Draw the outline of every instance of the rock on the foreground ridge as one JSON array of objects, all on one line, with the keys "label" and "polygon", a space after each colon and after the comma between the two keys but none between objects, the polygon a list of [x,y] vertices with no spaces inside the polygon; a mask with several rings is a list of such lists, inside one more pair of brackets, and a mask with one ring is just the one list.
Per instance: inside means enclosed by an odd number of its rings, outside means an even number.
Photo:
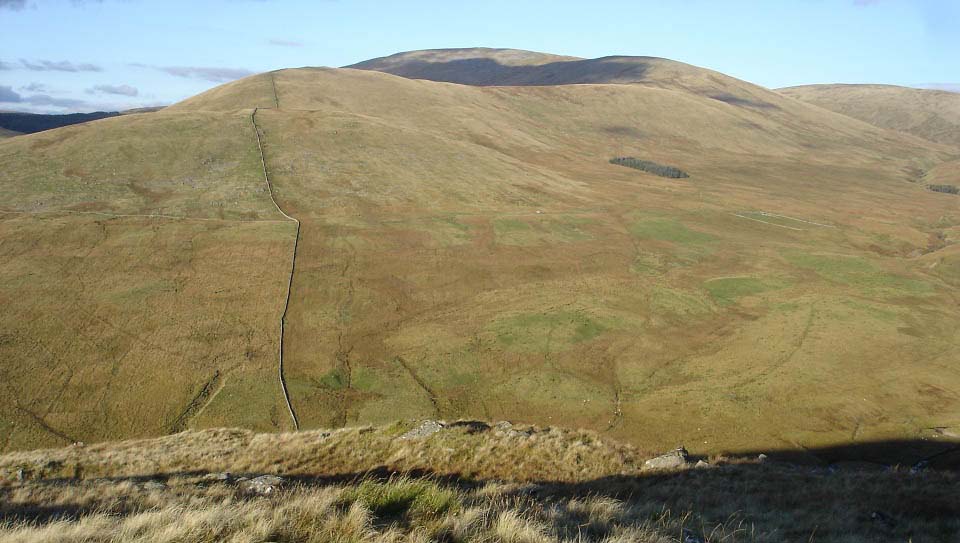
[{"label": "rock on the foreground ridge", "polygon": [[689,455],[685,448],[681,446],[670,452],[645,461],[643,467],[644,471],[645,470],[675,469],[683,466],[689,463]]}]

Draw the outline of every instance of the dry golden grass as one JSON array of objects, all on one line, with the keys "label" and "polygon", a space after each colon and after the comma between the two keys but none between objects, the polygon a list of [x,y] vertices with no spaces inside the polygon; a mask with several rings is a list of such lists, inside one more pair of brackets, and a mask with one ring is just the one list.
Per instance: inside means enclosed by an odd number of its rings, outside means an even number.
[{"label": "dry golden grass", "polygon": [[[665,450],[683,441],[699,454],[920,437],[931,428],[960,426],[960,373],[953,362],[959,337],[952,244],[960,221],[956,198],[929,192],[910,176],[953,158],[953,149],[875,127],[716,73],[660,59],[619,59],[578,66],[571,76],[609,77],[612,62],[627,63],[640,83],[482,88],[407,79],[363,70],[304,69],[279,71],[234,82],[157,113],[129,116],[0,142],[0,193],[12,208],[0,224],[0,292],[4,383],[0,411],[5,450],[223,426],[281,430],[285,423],[276,376],[277,322],[286,290],[294,227],[277,214],[266,194],[250,114],[257,107],[267,163],[280,205],[303,222],[284,341],[285,371],[294,406],[305,428],[388,423],[399,418],[502,419],[590,428],[641,446]],[[618,154],[679,166],[692,178],[671,181],[607,163]],[[90,210],[110,214],[170,214],[165,217],[120,217],[79,214]]]},{"label": "dry golden grass", "polygon": [[289,255],[287,223],[184,221],[80,215],[35,217],[0,214],[0,278],[0,360],[0,446],[10,448],[60,446],[77,441],[100,441],[123,435],[133,437],[177,432],[194,424],[217,426],[236,424],[265,431],[290,428],[276,378],[277,324],[281,308],[284,269],[274,264]]},{"label": "dry golden grass", "polygon": [[956,146],[960,146],[960,94],[952,92],[901,87],[889,85],[810,85],[778,89],[780,93],[878,126],[908,133],[935,142]]},{"label": "dry golden grass", "polygon": [[[217,486],[196,490],[194,480],[174,480],[168,490],[147,492],[130,483],[61,486],[53,499],[51,490],[23,487],[7,496],[13,501],[5,507],[8,519],[22,500],[45,499],[64,500],[63,510],[76,518],[0,525],[0,542],[166,543],[171,542],[363,542],[494,541],[506,543],[546,543],[564,541],[627,541],[641,543],[664,543],[687,540],[695,535],[705,542],[768,541],[735,520],[703,530],[691,516],[651,515],[646,511],[632,509],[628,502],[602,497],[536,499],[522,495],[509,485],[487,485],[475,491],[401,477],[384,482],[371,480],[356,485],[304,486],[272,499],[249,499]],[[429,512],[410,505],[429,500],[442,500],[443,510]],[[361,487],[368,493],[388,493],[389,500],[356,491]]]},{"label": "dry golden grass", "polygon": [[[240,431],[193,432],[152,440],[13,454],[0,456],[0,542],[205,542],[420,541],[545,543],[564,541],[716,543],[802,541],[861,543],[880,541],[951,542],[960,534],[960,507],[955,498],[960,483],[956,473],[888,471],[843,472],[743,459],[712,458],[711,467],[640,473],[634,463],[641,456],[632,447],[602,440],[589,432],[512,428],[513,432],[532,430],[532,437],[509,435],[507,431],[481,430],[475,425],[450,426],[431,436],[409,439],[397,437],[409,425],[281,435],[255,435]],[[279,472],[286,483],[268,496],[251,495],[235,477]],[[237,474],[225,480],[206,476],[225,469]],[[12,468],[25,469],[19,482]]]},{"label": "dry golden grass", "polygon": [[7,479],[15,478],[17,470],[25,469],[28,476],[47,477],[140,477],[154,474],[202,471],[252,472],[334,476],[364,472],[382,466],[394,471],[427,471],[439,474],[488,479],[575,481],[637,471],[645,458],[653,455],[624,444],[602,438],[594,432],[523,427],[501,430],[478,423],[457,423],[428,438],[399,439],[401,435],[417,425],[408,421],[383,427],[356,427],[283,434],[256,434],[250,431],[219,429],[189,432],[153,439],[66,447],[61,449],[16,452],[0,457],[0,474]]}]

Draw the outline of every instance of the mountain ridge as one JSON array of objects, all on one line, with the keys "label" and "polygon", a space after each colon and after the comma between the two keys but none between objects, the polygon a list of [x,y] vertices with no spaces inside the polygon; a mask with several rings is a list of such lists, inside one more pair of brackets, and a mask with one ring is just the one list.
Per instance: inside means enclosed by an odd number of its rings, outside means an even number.
[{"label": "mountain ridge", "polygon": [[960,147],[960,94],[947,91],[931,89],[920,89],[891,85],[863,84],[827,84],[823,85],[805,85],[777,89],[783,94],[882,127],[908,133],[935,142]]}]

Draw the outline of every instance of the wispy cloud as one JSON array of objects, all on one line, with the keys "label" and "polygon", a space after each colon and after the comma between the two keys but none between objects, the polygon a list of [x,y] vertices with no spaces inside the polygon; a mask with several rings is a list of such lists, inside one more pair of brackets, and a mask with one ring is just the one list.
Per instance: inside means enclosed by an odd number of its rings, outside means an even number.
[{"label": "wispy cloud", "polygon": [[301,42],[297,41],[286,40],[280,39],[269,39],[268,42],[270,45],[284,47],[302,47],[305,45]]},{"label": "wispy cloud", "polygon": [[2,61],[0,61],[0,71],[5,70],[12,70],[16,67],[13,64]]},{"label": "wispy cloud", "polygon": [[23,10],[26,6],[26,0],[0,0],[0,9],[6,9],[10,10],[17,11]]},{"label": "wispy cloud", "polygon": [[192,66],[155,66],[136,63],[130,65],[135,67],[155,69],[177,77],[199,79],[214,82],[227,82],[251,75],[255,72],[241,68],[204,67]]},{"label": "wispy cloud", "polygon": [[[0,0],[0,10],[5,9],[16,11],[20,11],[29,6],[34,9],[38,7],[36,3],[28,3],[27,0]],[[104,0],[70,0],[73,5],[81,7],[88,4],[101,4]]]},{"label": "wispy cloud", "polygon": [[48,88],[45,84],[35,82],[31,82],[31,83],[27,85],[19,88],[23,91],[34,92],[49,92]]},{"label": "wispy cloud", "polygon": [[866,7],[876,5],[880,3],[880,0],[853,0],[853,5],[860,7]]},{"label": "wispy cloud", "polygon": [[16,92],[9,86],[0,86],[0,103],[27,104],[35,106],[51,106],[61,108],[80,108],[88,105],[85,101],[81,100],[66,98],[59,98],[44,94],[36,94],[24,96]]},{"label": "wispy cloud", "polygon": [[69,61],[51,61],[47,60],[29,61],[21,58],[20,62],[23,68],[32,71],[50,71],[73,72],[98,72],[102,71],[102,67],[88,63],[76,63]]},{"label": "wispy cloud", "polygon": [[82,108],[90,106],[87,102],[78,99],[62,98],[53,97],[45,94],[34,95],[23,97],[22,102],[37,106],[52,106],[60,108]]},{"label": "wispy cloud", "polygon": [[7,103],[18,103],[22,101],[22,97],[9,86],[0,86],[0,102]]},{"label": "wispy cloud", "polygon": [[95,85],[94,87],[86,89],[87,94],[103,94],[120,95],[132,97],[136,97],[139,93],[138,89],[129,85]]}]

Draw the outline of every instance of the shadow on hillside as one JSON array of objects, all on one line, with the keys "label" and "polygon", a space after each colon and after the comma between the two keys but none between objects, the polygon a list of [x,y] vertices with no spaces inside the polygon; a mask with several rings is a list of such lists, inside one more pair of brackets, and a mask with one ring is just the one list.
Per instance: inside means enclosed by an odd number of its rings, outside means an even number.
[{"label": "shadow on hillside", "polygon": [[[908,519],[912,522],[941,520],[960,515],[960,501],[954,498],[960,490],[960,443],[924,439],[851,444],[831,447],[763,452],[768,458],[760,463],[755,452],[745,452],[718,460],[705,467],[692,467],[698,458],[692,458],[689,467],[668,471],[647,471],[629,475],[617,475],[576,482],[539,480],[507,485],[505,495],[547,501],[558,498],[601,496],[664,507],[676,511],[707,511],[711,518],[740,514],[761,519],[766,514],[802,516],[815,511],[844,510],[846,515],[878,516],[882,519]],[[37,493],[37,499],[12,498],[18,491],[17,486],[0,486],[0,524],[14,522],[46,523],[58,519],[74,519],[98,511],[96,503],[63,501],[53,504],[41,499],[43,489],[54,491],[59,488],[84,487],[87,494],[105,483],[121,483],[149,491],[150,484],[169,483],[200,489],[223,483],[204,479],[205,471],[180,471],[139,476],[86,479],[53,478],[30,481]],[[286,485],[312,488],[371,480],[386,481],[400,472],[381,466],[367,471],[350,473],[285,475]],[[488,480],[426,470],[402,471],[411,478],[428,478],[441,484],[469,490],[488,484]],[[138,505],[115,502],[110,505],[115,514],[124,515],[139,511]],[[233,477],[255,477],[260,473],[235,473]]]},{"label": "shadow on hillside", "polygon": [[[504,65],[492,58],[479,58],[457,59],[444,62],[418,61],[408,61],[399,67],[388,67],[383,70],[402,77],[477,86],[550,86],[555,85],[662,82],[648,79],[648,74],[655,59],[646,59],[642,57],[623,57],[614,56],[595,59],[561,61],[538,65]],[[711,92],[706,89],[689,88],[693,92],[734,106],[761,109],[780,109],[776,105],[747,97],[739,96],[726,92]],[[354,67],[370,70],[362,63]],[[684,86],[674,82],[677,87]]]},{"label": "shadow on hillside", "polygon": [[[602,59],[561,61],[539,65],[504,65],[491,58],[458,59],[444,62],[414,61],[405,62],[402,67],[387,70],[403,77],[478,86],[537,86],[600,83],[607,83],[613,80],[624,82],[643,82],[651,64],[640,59],[632,59],[628,62],[617,59],[623,57],[607,57]],[[358,68],[365,69],[361,63]]]},{"label": "shadow on hillside", "polygon": [[929,439],[891,440],[842,444],[832,446],[761,451],[739,451],[729,454],[736,457],[755,458],[761,454],[766,454],[771,459],[782,462],[807,466],[832,467],[838,469],[883,469],[897,467],[960,471],[960,440],[944,438],[931,438]]}]

